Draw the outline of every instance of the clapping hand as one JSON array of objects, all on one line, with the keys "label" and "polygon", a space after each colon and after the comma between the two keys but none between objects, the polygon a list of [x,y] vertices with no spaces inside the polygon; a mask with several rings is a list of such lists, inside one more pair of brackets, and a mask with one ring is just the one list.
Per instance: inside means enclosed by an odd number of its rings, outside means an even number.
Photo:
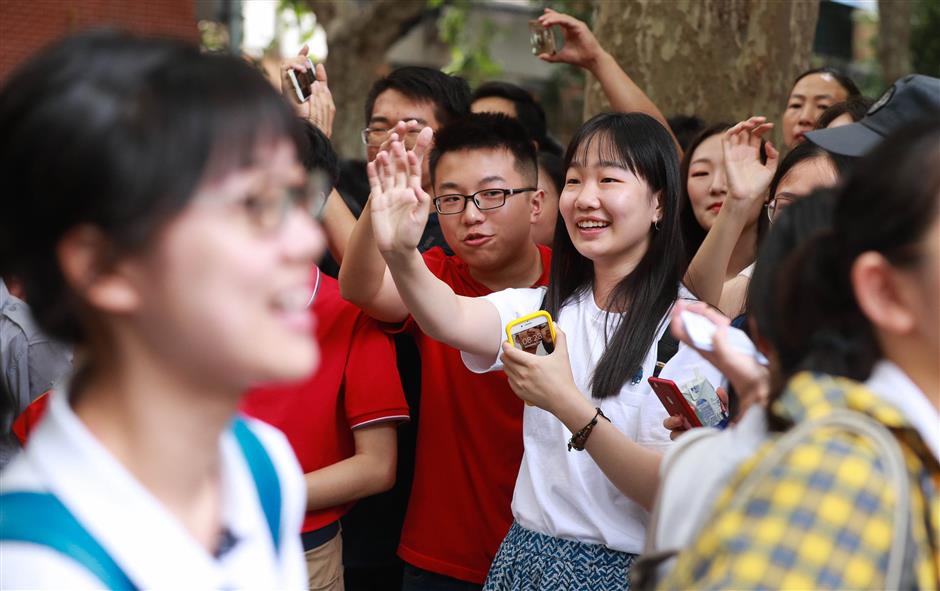
[{"label": "clapping hand", "polygon": [[421,132],[417,142],[423,146],[419,156],[416,150],[406,151],[397,133],[390,134],[388,149],[379,152],[374,161],[368,164],[367,169],[371,192],[370,196],[373,230],[377,246],[386,258],[416,250],[419,243],[429,215],[430,196],[421,188],[421,158],[430,141],[431,132],[429,128]]},{"label": "clapping hand", "polygon": [[778,165],[779,153],[769,141],[765,144],[767,158],[765,163],[760,162],[760,147],[763,136],[773,128],[773,123],[768,123],[765,117],[752,117],[747,120],[739,123],[725,132],[722,138],[722,148],[731,199],[726,203],[736,210],[752,213],[756,210],[757,216],[766,199],[766,193]]}]

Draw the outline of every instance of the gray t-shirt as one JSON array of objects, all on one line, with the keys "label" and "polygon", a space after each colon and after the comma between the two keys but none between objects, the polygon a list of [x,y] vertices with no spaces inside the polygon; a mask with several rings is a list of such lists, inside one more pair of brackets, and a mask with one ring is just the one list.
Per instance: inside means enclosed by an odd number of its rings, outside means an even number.
[{"label": "gray t-shirt", "polygon": [[2,393],[7,399],[2,402],[3,413],[0,417],[0,428],[5,436],[9,433],[14,419],[36,398],[48,390],[70,371],[72,354],[69,347],[50,338],[41,331],[32,316],[28,304],[10,294],[4,282],[0,280],[0,380],[2,384]]}]

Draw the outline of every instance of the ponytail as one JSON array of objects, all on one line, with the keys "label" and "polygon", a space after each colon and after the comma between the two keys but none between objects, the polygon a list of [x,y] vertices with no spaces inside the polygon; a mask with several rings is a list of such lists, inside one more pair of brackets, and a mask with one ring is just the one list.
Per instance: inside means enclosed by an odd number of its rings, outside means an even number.
[{"label": "ponytail", "polygon": [[842,376],[857,380],[866,380],[874,363],[882,354],[871,326],[854,299],[850,275],[852,260],[846,255],[836,230],[828,230],[820,233],[800,245],[781,268],[781,282],[775,317],[779,359],[783,377],[787,378],[798,372],[806,370]]}]

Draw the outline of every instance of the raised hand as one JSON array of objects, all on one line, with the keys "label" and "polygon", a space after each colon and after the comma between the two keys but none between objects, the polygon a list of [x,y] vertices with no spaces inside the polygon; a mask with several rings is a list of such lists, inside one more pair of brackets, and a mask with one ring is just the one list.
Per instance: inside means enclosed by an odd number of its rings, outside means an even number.
[{"label": "raised hand", "polygon": [[[707,361],[717,368],[731,383],[739,397],[739,411],[735,421],[753,404],[765,405],[769,389],[769,373],[767,368],[759,364],[753,356],[740,352],[727,343],[727,334],[730,320],[704,302],[689,303],[679,300],[673,308],[670,326],[672,333],[677,339],[694,348]],[[696,348],[686,332],[680,316],[685,309],[706,317],[718,327],[712,341],[713,351],[707,351]]]},{"label": "raised hand", "polygon": [[379,152],[390,152],[393,135],[397,136],[398,140],[403,142],[407,150],[414,151],[420,162],[422,161],[431,143],[433,136],[433,130],[415,120],[409,120],[405,121],[399,121],[389,132],[386,138],[379,146]]},{"label": "raised hand", "polygon": [[760,162],[760,147],[763,136],[774,128],[772,123],[767,122],[765,117],[753,117],[739,123],[726,131],[722,138],[722,147],[726,173],[731,199],[725,204],[752,213],[759,210],[766,200],[766,193],[778,165],[779,153],[769,141],[764,145],[767,156],[766,163]]},{"label": "raised hand", "polygon": [[567,63],[590,70],[605,52],[588,26],[583,22],[569,15],[546,8],[543,14],[537,19],[543,27],[548,28],[558,25],[562,30],[564,39],[562,49],[552,54],[539,54],[538,58],[550,63]]},{"label": "raised hand", "polygon": [[328,86],[328,80],[325,66],[321,63],[316,65],[315,71],[317,80],[311,86],[311,95],[307,102],[307,118],[330,139],[336,110],[335,104]]},{"label": "raised hand", "polygon": [[305,43],[296,56],[282,61],[280,65],[280,75],[281,92],[293,106],[297,115],[310,121],[324,133],[327,137],[331,137],[336,108],[329,89],[327,75],[325,68],[322,64],[317,64],[315,68],[316,81],[310,86],[311,96],[306,102],[300,102],[297,97],[288,73],[292,70],[298,73],[306,72],[308,67],[307,57],[309,49]]},{"label": "raised hand", "polygon": [[381,151],[373,162],[368,163],[367,170],[371,192],[370,196],[373,231],[378,249],[386,257],[411,252],[417,248],[429,216],[430,197],[421,187],[421,162],[414,151],[407,151],[394,132],[390,137],[389,151]]}]

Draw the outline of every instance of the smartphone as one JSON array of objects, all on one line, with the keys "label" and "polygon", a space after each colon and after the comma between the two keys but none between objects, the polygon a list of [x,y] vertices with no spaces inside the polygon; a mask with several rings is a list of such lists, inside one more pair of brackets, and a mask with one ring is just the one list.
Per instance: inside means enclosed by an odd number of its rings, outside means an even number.
[{"label": "smartphone", "polygon": [[699,427],[703,426],[696,413],[683,395],[674,381],[653,377],[649,377],[648,381],[654,392],[671,416],[680,416],[684,417],[691,427]]},{"label": "smartphone", "polygon": [[554,351],[555,333],[553,322],[548,311],[540,310],[534,313],[515,320],[509,323],[506,328],[506,332],[508,339],[515,347],[536,355],[548,355]]},{"label": "smartphone", "polygon": [[530,42],[533,54],[537,56],[541,54],[554,54],[556,50],[555,36],[550,28],[546,28],[539,23],[538,20],[529,20]]},{"label": "smartphone", "polygon": [[[679,315],[686,333],[696,348],[703,351],[713,351],[713,339],[718,327],[711,320],[704,316],[684,309]],[[743,354],[752,356],[762,365],[769,365],[767,358],[759,352],[745,333],[739,329],[729,326],[727,334],[727,341],[730,347]]]},{"label": "smartphone", "polygon": [[311,60],[307,58],[307,63],[308,69],[304,72],[298,72],[292,68],[288,71],[288,75],[292,83],[299,102],[304,102],[308,100],[311,94],[310,87],[316,80],[315,66]]}]

